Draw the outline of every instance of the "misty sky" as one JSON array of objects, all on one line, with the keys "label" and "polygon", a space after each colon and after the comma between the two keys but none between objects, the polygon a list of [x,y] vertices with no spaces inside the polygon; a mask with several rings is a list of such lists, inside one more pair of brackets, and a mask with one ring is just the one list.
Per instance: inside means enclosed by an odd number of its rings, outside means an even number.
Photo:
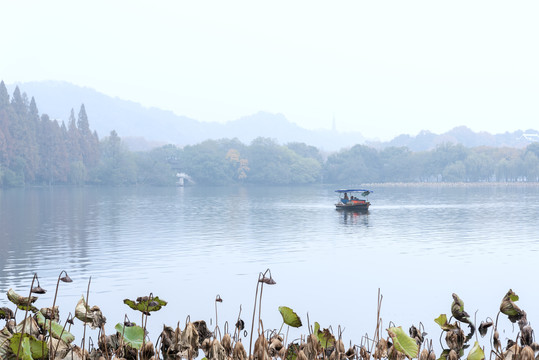
[{"label": "misty sky", "polygon": [[387,1],[144,1],[18,1],[0,0],[2,41],[0,61],[0,79],[8,83],[42,80],[61,80],[92,88],[105,94],[165,109],[203,121],[228,121],[260,111],[284,114],[290,121],[309,129],[330,128],[334,116],[339,131],[356,130],[369,138],[389,139],[400,133],[416,134],[423,128],[439,133],[463,124],[475,131],[501,132],[539,128],[539,7],[538,1]]}]

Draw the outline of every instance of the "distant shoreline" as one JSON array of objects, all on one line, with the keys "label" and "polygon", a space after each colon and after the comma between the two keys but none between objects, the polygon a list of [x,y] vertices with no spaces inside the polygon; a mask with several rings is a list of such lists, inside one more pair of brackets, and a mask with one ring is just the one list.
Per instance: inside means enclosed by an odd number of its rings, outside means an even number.
[{"label": "distant shoreline", "polygon": [[362,186],[371,188],[378,187],[378,188],[383,187],[483,187],[487,186],[494,187],[539,187],[539,182],[392,182],[390,183],[373,183],[363,184]]}]

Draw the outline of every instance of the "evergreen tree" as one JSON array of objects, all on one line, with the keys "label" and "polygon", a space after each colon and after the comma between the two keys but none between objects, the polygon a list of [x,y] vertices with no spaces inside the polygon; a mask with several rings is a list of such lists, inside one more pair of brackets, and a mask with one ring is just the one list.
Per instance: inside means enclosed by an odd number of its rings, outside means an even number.
[{"label": "evergreen tree", "polygon": [[79,138],[80,138],[79,130],[78,130],[74,113],[72,108],[68,122],[67,137],[67,148],[69,155],[69,162],[75,162],[82,161],[82,157]]},{"label": "evergreen tree", "polygon": [[84,104],[82,104],[78,116],[77,127],[80,135],[79,140],[80,148],[84,165],[88,168],[94,167],[97,163],[99,158],[99,141],[90,130],[88,118],[85,108]]},{"label": "evergreen tree", "polygon": [[10,101],[8,92],[6,87],[4,81],[1,81],[0,84],[0,111],[3,109],[7,108],[10,104]]},{"label": "evergreen tree", "polygon": [[16,163],[16,169],[13,169],[18,177],[22,177],[23,183],[27,181],[33,181],[34,179],[38,161],[36,139],[36,124],[30,117],[30,108],[28,98],[25,93],[21,95],[19,88],[16,86],[11,102],[14,113],[9,123],[9,128],[13,143],[12,150],[13,148],[12,158]]},{"label": "evergreen tree", "polygon": [[11,110],[9,95],[6,86],[2,80],[0,83],[0,166],[7,166],[9,158],[8,147],[8,143],[10,142],[9,123],[9,113]]}]

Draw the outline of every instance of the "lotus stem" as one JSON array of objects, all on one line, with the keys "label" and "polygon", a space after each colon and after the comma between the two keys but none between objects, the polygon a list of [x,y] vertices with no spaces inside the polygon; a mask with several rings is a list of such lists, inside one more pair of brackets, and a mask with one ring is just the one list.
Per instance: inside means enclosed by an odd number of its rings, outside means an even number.
[{"label": "lotus stem", "polygon": [[83,321],[83,330],[82,349],[82,356],[83,360],[86,358],[85,355],[84,351],[85,349],[85,343],[86,325],[87,315],[89,304],[89,292],[91,281],[91,275],[88,282],[85,309],[85,321]]},{"label": "lotus stem", "polygon": [[[219,294],[217,294],[215,300],[214,305],[215,303],[215,308],[216,320],[215,329],[214,331],[215,333],[218,327],[218,316],[217,303],[223,301]],[[221,335],[220,333],[220,341],[222,340]]]},{"label": "lotus stem", "polygon": [[260,282],[261,277],[260,276],[263,273],[259,273],[259,276],[257,281],[257,285],[255,295],[254,306],[253,311],[252,324],[250,336],[249,354],[249,358],[251,357],[252,351],[252,340],[254,328],[254,323],[256,311],[256,307],[258,294],[258,289]]},{"label": "lotus stem", "polygon": [[[71,282],[71,280],[65,270],[62,270],[58,277],[57,282],[53,304],[51,309],[52,315],[52,319],[49,319],[50,323],[49,330],[49,335],[50,347],[52,351],[52,322],[54,318],[54,314],[55,314],[54,310],[57,297],[59,285],[60,280],[62,279],[61,277],[63,273],[65,273],[64,282]],[[54,359],[55,354],[56,350],[55,350],[51,352],[51,357]]]},{"label": "lotus stem", "polygon": [[34,282],[37,278],[37,273],[34,273],[28,297],[28,301],[26,305],[26,309],[25,314],[23,321],[23,325],[21,334],[18,346],[16,357],[17,360],[19,360],[19,357],[20,349],[25,331],[26,321],[27,316],[29,307],[30,307],[31,297]]},{"label": "lotus stem", "polygon": [[[72,315],[70,312],[68,315],[68,317],[65,322],[63,327],[62,331],[59,336],[61,340],[61,338],[65,330],[65,328],[69,320]],[[54,352],[55,354],[57,350],[60,343],[60,341],[59,340],[54,350]],[[49,337],[51,335],[50,333]],[[51,343],[52,345],[52,342]]]}]

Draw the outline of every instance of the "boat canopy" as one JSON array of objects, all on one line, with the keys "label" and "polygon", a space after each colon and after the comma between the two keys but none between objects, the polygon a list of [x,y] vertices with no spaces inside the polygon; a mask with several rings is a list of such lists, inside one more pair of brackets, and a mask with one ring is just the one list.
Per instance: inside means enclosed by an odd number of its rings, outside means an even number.
[{"label": "boat canopy", "polygon": [[335,190],[335,192],[340,193],[357,192],[367,192],[372,193],[372,191],[363,189],[338,189],[340,190]]}]

